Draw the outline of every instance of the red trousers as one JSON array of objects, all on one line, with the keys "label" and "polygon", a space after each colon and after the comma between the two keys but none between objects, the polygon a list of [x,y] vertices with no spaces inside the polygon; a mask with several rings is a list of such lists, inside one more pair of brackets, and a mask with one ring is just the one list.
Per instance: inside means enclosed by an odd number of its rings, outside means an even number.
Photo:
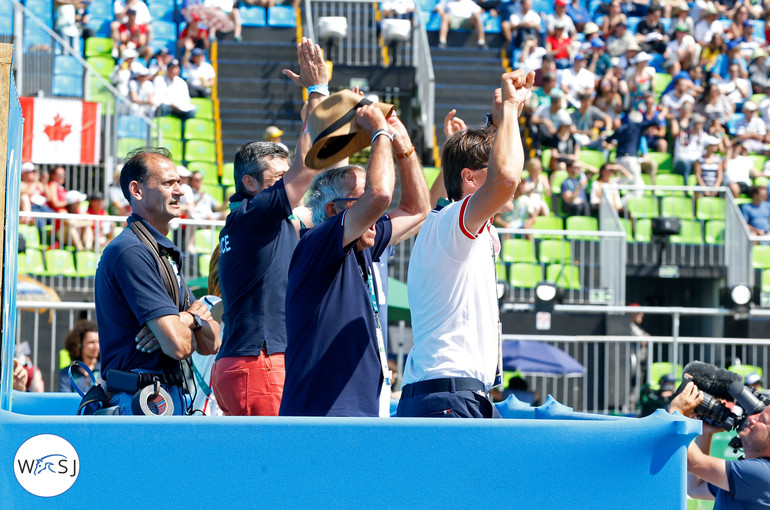
[{"label": "red trousers", "polygon": [[218,404],[225,415],[272,416],[278,416],[284,387],[285,373],[284,354],[279,352],[269,356],[264,348],[259,356],[235,357],[222,358],[216,361],[212,369],[211,384]]}]

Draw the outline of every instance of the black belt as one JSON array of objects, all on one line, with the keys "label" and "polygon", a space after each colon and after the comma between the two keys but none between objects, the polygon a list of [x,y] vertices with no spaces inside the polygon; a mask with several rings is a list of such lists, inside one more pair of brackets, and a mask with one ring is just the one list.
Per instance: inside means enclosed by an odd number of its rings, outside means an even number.
[{"label": "black belt", "polygon": [[485,392],[485,387],[482,382],[474,378],[459,377],[457,378],[446,378],[425,380],[405,385],[402,390],[402,397],[409,398],[418,395],[442,392],[473,391],[480,391]]},{"label": "black belt", "polygon": [[181,373],[140,373],[128,372],[112,369],[105,374],[105,379],[107,386],[107,391],[112,392],[134,393],[149,385],[153,384],[156,377],[161,384],[172,386],[182,386],[183,382],[183,377]]}]

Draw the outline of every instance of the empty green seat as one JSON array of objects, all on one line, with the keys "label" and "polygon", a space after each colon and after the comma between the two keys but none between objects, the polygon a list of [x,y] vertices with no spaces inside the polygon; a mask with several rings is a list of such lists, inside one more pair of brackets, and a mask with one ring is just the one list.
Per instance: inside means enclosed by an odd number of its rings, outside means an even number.
[{"label": "empty green seat", "polygon": [[728,367],[728,370],[732,372],[740,375],[744,378],[751,373],[755,373],[762,377],[763,375],[763,370],[761,366],[747,365],[742,364],[740,365],[732,365]]},{"label": "empty green seat", "polygon": [[636,220],[635,229],[635,238],[637,242],[643,242],[647,243],[651,242],[652,238],[652,232],[651,219],[647,218]]},{"label": "empty green seat", "polygon": [[177,139],[168,138],[164,138],[161,146],[166,148],[171,153],[172,159],[176,164],[181,164],[183,159],[184,151],[184,145],[182,141]]},{"label": "empty green seat", "polygon": [[214,122],[208,119],[194,118],[186,121],[184,125],[184,138],[187,140],[196,140],[215,141],[215,133]]},{"label": "empty green seat", "polygon": [[633,234],[633,229],[632,220],[625,218],[619,218],[620,222],[624,229],[626,233],[626,242],[633,242],[634,239]]},{"label": "empty green seat", "polygon": [[97,74],[103,77],[107,78],[112,72],[115,66],[115,61],[111,57],[99,56],[94,56],[86,59],[87,63],[95,70]]},{"label": "empty green seat", "polygon": [[507,268],[505,263],[501,260],[496,260],[496,273],[498,281],[507,281]]},{"label": "empty green seat", "polygon": [[711,220],[706,222],[705,227],[705,242],[708,244],[724,244],[725,238],[725,222],[721,220]]},{"label": "empty green seat", "polygon": [[571,262],[571,246],[569,241],[561,240],[544,240],[540,242],[539,249],[539,259],[541,263],[549,264],[563,262]]},{"label": "empty green seat", "polygon": [[67,276],[77,276],[73,255],[69,250],[53,249],[45,252],[46,275],[51,276],[56,276],[60,275]]},{"label": "empty green seat", "polygon": [[[684,186],[685,184],[684,176],[677,174],[662,174],[656,176],[655,183],[656,186]],[[656,190],[654,195],[659,196],[683,195],[683,191],[678,191]]]},{"label": "empty green seat", "polygon": [[231,186],[235,184],[234,175],[234,163],[225,163],[223,167],[223,172],[221,178],[222,184],[226,186]]},{"label": "empty green seat", "polygon": [[215,163],[216,161],[216,147],[214,142],[199,140],[188,140],[185,144],[184,160],[189,162],[192,161],[199,161]]},{"label": "empty green seat", "polygon": [[214,119],[213,110],[213,103],[211,99],[207,98],[192,98],[191,100],[193,105],[197,108],[195,116],[196,119],[205,119],[212,120]]},{"label": "empty green seat", "polygon": [[654,218],[660,216],[658,200],[656,197],[650,196],[632,197],[634,196],[628,198],[627,207],[629,213],[632,218]]},{"label": "empty green seat", "polygon": [[203,176],[203,182],[210,184],[219,184],[217,165],[214,163],[210,163],[198,161],[193,161],[188,164],[187,167],[191,172],[202,172]]},{"label": "empty green seat", "polygon": [[656,97],[660,97],[671,82],[673,78],[672,78],[671,74],[667,73],[656,72],[653,77],[653,89]]},{"label": "empty green seat", "polygon": [[581,290],[579,267],[573,265],[551,264],[546,269],[546,281],[554,284],[561,288],[569,290]]},{"label": "empty green seat", "polygon": [[602,151],[594,150],[584,149],[580,151],[579,157],[579,161],[597,169],[600,169],[601,167],[606,161],[605,155]]},{"label": "empty green seat", "polygon": [[753,185],[756,186],[760,187],[764,187],[768,186],[768,182],[770,181],[767,176],[758,176],[753,179]]},{"label": "empty green seat", "polygon": [[45,269],[43,256],[41,251],[36,249],[26,249],[25,256],[24,273],[36,276],[41,276],[45,275]]},{"label": "empty green seat", "polygon": [[122,138],[118,139],[117,148],[117,154],[118,158],[125,159],[128,153],[135,149],[145,147],[147,144],[145,139],[139,138]]},{"label": "empty green seat", "polygon": [[702,232],[701,223],[699,220],[685,220],[680,222],[680,234],[670,236],[670,242],[678,244],[703,244],[704,241]]},{"label": "empty green seat", "polygon": [[658,171],[662,173],[672,172],[673,168],[673,158],[671,153],[666,152],[662,152],[650,151],[646,155],[649,160],[657,162],[658,166]]},{"label": "empty green seat", "polygon": [[111,38],[93,37],[88,37],[85,41],[84,53],[86,57],[103,56],[111,57],[110,56],[113,46],[113,42]]},{"label": "empty green seat", "polygon": [[[586,216],[571,216],[566,219],[566,230],[571,231],[598,231],[599,229],[598,219]],[[569,234],[567,236],[568,239],[599,240],[598,236],[579,235]]]},{"label": "empty green seat", "polygon": [[758,172],[762,172],[765,164],[767,160],[767,156],[763,155],[755,154],[750,154],[746,156],[752,160],[754,169],[758,171]]},{"label": "empty green seat", "polygon": [[[538,216],[533,223],[532,229],[537,230],[563,230],[563,220],[557,216]],[[534,238],[554,238],[561,239],[562,235],[546,234],[535,234]]]},{"label": "empty green seat", "polygon": [[201,254],[198,259],[198,263],[199,273],[200,276],[209,276],[209,270],[210,262],[212,257],[211,252],[207,254]]},{"label": "empty green seat", "polygon": [[182,124],[181,119],[171,116],[166,116],[164,117],[158,117],[154,119],[154,123],[162,134],[163,140],[170,139],[174,139],[178,140],[182,138]]},{"label": "empty green seat", "polygon": [[512,287],[517,288],[534,289],[541,280],[541,268],[538,264],[520,263],[515,263],[510,266],[510,274],[508,282]]},{"label": "empty green seat", "polygon": [[761,292],[765,292],[770,293],[770,269],[764,269],[761,274]]},{"label": "empty green seat", "polygon": [[553,172],[551,176],[551,186],[554,194],[561,194],[561,186],[563,182],[569,178],[569,173],[565,170],[558,170]]},{"label": "empty green seat", "polygon": [[194,232],[194,246],[197,253],[201,254],[212,253],[214,249],[219,243],[219,229],[200,228]]},{"label": "empty green seat", "polygon": [[77,276],[84,277],[91,277],[95,276],[98,260],[96,253],[89,251],[80,251],[75,254],[75,259]]},{"label": "empty green seat", "polygon": [[723,220],[725,217],[725,199],[720,197],[700,197],[696,203],[696,218],[702,220]]},{"label": "empty green seat", "polygon": [[543,149],[541,153],[541,161],[543,169],[547,171],[550,167],[550,163],[552,155],[552,153],[551,149]]},{"label": "empty green seat", "polygon": [[31,225],[25,225],[21,224],[23,225],[19,225],[19,234],[23,237],[27,249],[36,249],[40,248],[40,235],[39,231],[35,226]]},{"label": "empty green seat", "polygon": [[770,245],[754,245],[752,248],[752,253],[753,267],[759,269],[770,268]]},{"label": "empty green seat", "polygon": [[87,74],[85,82],[85,100],[93,102],[97,102],[101,104],[104,112],[105,105],[109,103],[111,105],[111,110],[114,111],[114,97],[112,93],[103,82],[91,74]]},{"label": "empty green seat", "polygon": [[681,365],[675,365],[670,362],[654,362],[651,367],[651,379],[649,385],[651,389],[659,389],[659,382],[662,377],[666,375],[673,375],[678,382],[682,379],[683,369]]},{"label": "empty green seat", "polygon": [[537,261],[535,254],[534,242],[526,239],[506,239],[502,244],[502,248],[501,257],[504,262],[528,262],[532,263]]},{"label": "empty green seat", "polygon": [[661,216],[666,217],[674,217],[682,219],[689,219],[693,218],[692,203],[691,199],[687,197],[671,196],[667,196],[662,199],[661,206]]}]

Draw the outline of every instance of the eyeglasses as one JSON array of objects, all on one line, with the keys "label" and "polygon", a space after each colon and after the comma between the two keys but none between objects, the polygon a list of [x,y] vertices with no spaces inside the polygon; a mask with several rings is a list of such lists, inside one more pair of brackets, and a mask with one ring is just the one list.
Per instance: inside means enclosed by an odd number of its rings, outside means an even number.
[{"label": "eyeglasses", "polygon": [[337,198],[332,200],[332,202],[353,202],[357,201],[360,197],[358,198]]}]

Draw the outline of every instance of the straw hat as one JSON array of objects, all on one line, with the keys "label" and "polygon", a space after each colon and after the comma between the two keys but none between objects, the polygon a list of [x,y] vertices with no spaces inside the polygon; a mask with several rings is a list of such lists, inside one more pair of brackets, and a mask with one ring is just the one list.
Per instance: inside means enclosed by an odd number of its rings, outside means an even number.
[{"label": "straw hat", "polygon": [[315,108],[308,120],[308,129],[313,145],[305,157],[305,163],[308,167],[316,169],[324,169],[369,146],[372,142],[364,132],[359,130],[355,118],[357,108],[370,104],[375,104],[387,118],[394,110],[393,105],[382,103],[373,103],[350,90],[343,90],[331,95]]}]

